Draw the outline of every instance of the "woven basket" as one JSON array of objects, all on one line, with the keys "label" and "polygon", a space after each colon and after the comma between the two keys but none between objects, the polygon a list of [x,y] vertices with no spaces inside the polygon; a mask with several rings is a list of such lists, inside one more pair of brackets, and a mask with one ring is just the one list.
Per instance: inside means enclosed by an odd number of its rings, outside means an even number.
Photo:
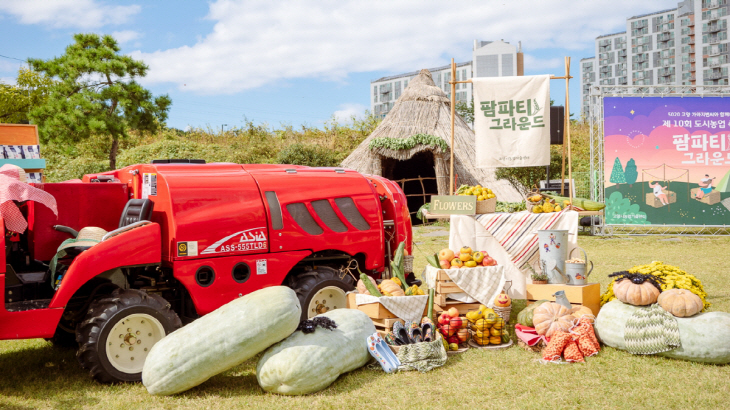
[{"label": "woven basket", "polygon": [[413,266],[414,256],[412,255],[405,255],[403,261],[404,273],[409,273],[413,272]]},{"label": "woven basket", "polygon": [[508,324],[510,319],[511,311],[511,305],[507,307],[502,307],[494,306],[493,309],[500,317],[504,320],[505,324]]}]

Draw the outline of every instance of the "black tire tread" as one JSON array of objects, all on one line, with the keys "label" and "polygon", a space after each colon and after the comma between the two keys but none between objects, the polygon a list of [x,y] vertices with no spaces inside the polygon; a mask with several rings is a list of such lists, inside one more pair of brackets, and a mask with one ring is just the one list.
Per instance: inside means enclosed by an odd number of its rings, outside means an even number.
[{"label": "black tire tread", "polygon": [[92,378],[102,383],[111,383],[123,381],[139,381],[135,379],[120,380],[109,373],[100,362],[99,355],[104,354],[105,348],[99,339],[101,335],[103,326],[119,312],[131,307],[144,306],[157,310],[167,321],[173,325],[174,330],[180,328],[182,324],[178,316],[171,308],[170,304],[161,296],[154,294],[148,294],[142,291],[131,289],[126,290],[117,289],[109,296],[98,299],[91,304],[85,319],[80,323],[77,329],[76,340],[80,347],[77,353],[77,359],[83,368],[89,371]]},{"label": "black tire tread", "polygon": [[316,287],[323,282],[327,282],[331,281],[346,292],[355,289],[355,284],[351,275],[347,274],[340,278],[340,274],[338,270],[331,267],[323,266],[318,266],[313,270],[298,275],[291,278],[289,285],[295,292],[300,302],[302,309],[302,315],[301,320],[306,320],[308,317],[306,309],[308,303],[307,299]]}]

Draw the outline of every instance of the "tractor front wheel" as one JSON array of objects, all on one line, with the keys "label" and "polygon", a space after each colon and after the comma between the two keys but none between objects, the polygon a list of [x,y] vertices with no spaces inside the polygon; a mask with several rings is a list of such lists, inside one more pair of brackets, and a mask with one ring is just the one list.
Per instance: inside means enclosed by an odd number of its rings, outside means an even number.
[{"label": "tractor front wheel", "polygon": [[345,293],[354,289],[354,280],[351,275],[329,267],[320,266],[312,270],[293,277],[290,286],[296,293],[299,299],[302,310],[301,320],[307,320],[317,315],[334,309],[347,307],[347,301]]},{"label": "tractor front wheel", "polygon": [[108,297],[103,298],[92,303],[85,319],[77,328],[77,340],[80,347],[76,355],[82,367],[89,371],[93,378],[104,383],[140,381],[142,369],[147,355],[154,344],[168,334],[182,326],[181,321],[168,302],[160,296],[136,290],[127,290],[117,289]]}]

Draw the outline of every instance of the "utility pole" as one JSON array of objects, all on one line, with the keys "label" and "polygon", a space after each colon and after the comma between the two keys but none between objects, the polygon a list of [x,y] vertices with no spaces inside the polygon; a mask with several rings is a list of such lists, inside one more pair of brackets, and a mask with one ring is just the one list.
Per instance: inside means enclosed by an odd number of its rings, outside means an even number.
[{"label": "utility pole", "polygon": [[221,127],[221,133],[225,132],[224,131],[224,127],[228,125],[229,124],[222,124]]}]

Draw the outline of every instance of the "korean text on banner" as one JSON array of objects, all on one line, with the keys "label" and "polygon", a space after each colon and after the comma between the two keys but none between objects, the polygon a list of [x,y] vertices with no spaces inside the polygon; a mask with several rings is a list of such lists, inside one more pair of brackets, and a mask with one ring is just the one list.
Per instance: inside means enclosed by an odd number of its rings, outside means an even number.
[{"label": "korean text on banner", "polygon": [[474,93],[476,150],[476,163],[479,168],[542,166],[548,165],[550,160],[550,121],[549,109],[550,101],[549,86],[550,76],[546,75],[532,76],[477,78],[472,79]]}]

